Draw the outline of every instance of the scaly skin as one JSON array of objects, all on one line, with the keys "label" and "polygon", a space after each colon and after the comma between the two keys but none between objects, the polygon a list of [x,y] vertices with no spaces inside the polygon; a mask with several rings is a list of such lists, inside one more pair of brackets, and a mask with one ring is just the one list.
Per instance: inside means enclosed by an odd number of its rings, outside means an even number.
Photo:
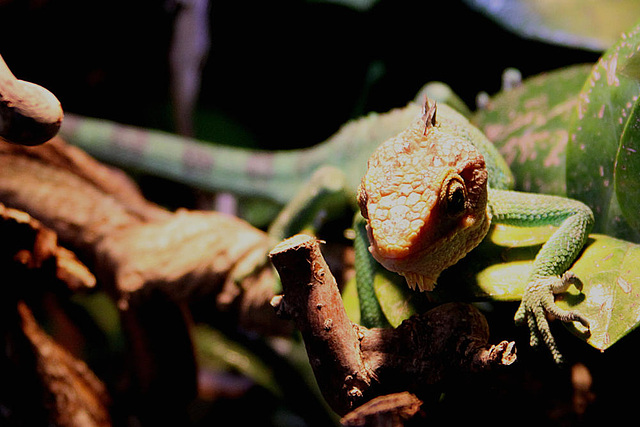
[{"label": "scaly skin", "polygon": [[[310,148],[293,150],[271,151],[252,150],[209,143],[160,131],[143,129],[104,120],[88,118],[67,113],[60,132],[63,138],[104,162],[121,167],[135,169],[211,191],[223,191],[242,196],[267,198],[283,204],[288,203],[304,186],[318,169],[324,166],[332,166],[344,173],[348,194],[354,199],[361,178],[365,171],[367,159],[380,144],[406,127],[419,115],[421,106],[411,101],[407,106],[382,113],[371,113],[366,116],[349,122],[327,140]],[[306,144],[305,136],[301,134],[300,140]]]},{"label": "scaly skin", "polygon": [[544,341],[557,362],[562,360],[546,319],[547,313],[564,321],[578,321],[588,328],[588,320],[578,313],[560,310],[554,303],[553,293],[563,292],[570,284],[581,285],[574,275],[565,273],[585,243],[593,222],[593,215],[589,208],[580,202],[560,197],[509,191],[510,177],[508,170],[485,137],[456,112],[446,106],[437,107],[426,103],[423,116],[398,135],[382,144],[371,157],[358,193],[358,199],[362,215],[366,218],[371,254],[383,266],[404,276],[409,286],[423,290],[432,290],[439,275],[444,269],[454,264],[480,243],[488,232],[491,221],[523,226],[555,225],[559,227],[536,256],[530,281],[516,316],[517,322],[526,322],[530,328],[532,345]]},{"label": "scaly skin", "polygon": [[[593,222],[592,212],[583,203],[549,196],[509,192],[513,180],[508,167],[493,145],[463,117],[443,104],[428,110],[416,123],[411,124],[420,113],[420,106],[412,102],[405,108],[352,121],[327,141],[308,149],[283,152],[258,152],[203,143],[156,131],[147,131],[104,121],[68,116],[61,130],[62,136],[104,161],[121,166],[128,166],[213,191],[227,191],[241,195],[266,197],[288,205],[274,223],[272,236],[277,240],[292,233],[291,223],[304,224],[316,216],[318,207],[343,190],[352,201],[361,183],[358,200],[368,224],[371,253],[384,266],[405,276],[410,286],[431,289],[442,270],[455,263],[482,240],[492,220],[521,226],[551,224],[558,226],[558,231],[543,247],[536,258],[532,276],[515,319],[529,325],[532,343],[545,342],[557,361],[561,358],[549,329],[546,313],[566,321],[576,320],[588,326],[588,321],[577,313],[560,311],[554,303],[552,295],[580,282],[570,274],[560,277],[571,264],[583,245]],[[373,265],[360,252],[356,272],[363,317],[368,326],[386,325],[377,302],[369,304],[367,300],[376,297],[370,290]],[[369,171],[361,181],[369,157]],[[312,187],[303,186],[307,181],[316,181]],[[342,176],[335,180],[334,173]]]}]

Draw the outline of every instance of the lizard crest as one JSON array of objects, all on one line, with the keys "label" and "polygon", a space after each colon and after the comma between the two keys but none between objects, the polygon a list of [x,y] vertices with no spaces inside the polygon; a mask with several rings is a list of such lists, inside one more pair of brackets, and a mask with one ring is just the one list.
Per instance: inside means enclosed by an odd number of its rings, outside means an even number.
[{"label": "lizard crest", "polygon": [[454,131],[459,119],[449,121],[448,116],[457,113],[445,107],[443,113],[436,117],[436,104],[430,106],[427,99],[422,116],[401,133],[382,144],[369,159],[367,172],[363,178],[358,191],[358,201],[362,215],[367,219],[367,231],[370,243],[369,249],[375,259],[388,269],[404,276],[409,286],[423,290],[432,290],[440,273],[463,257],[483,239],[489,228],[491,216],[487,206],[487,172],[484,159],[470,140],[460,137],[460,133]]}]

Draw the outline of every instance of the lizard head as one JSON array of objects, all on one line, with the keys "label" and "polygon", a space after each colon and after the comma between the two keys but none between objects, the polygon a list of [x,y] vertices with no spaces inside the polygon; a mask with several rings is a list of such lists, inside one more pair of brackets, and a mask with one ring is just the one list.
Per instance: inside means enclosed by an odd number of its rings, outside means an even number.
[{"label": "lizard head", "polygon": [[358,201],[362,215],[367,219],[367,230],[370,243],[369,249],[375,259],[388,269],[399,273],[405,277],[410,287],[422,290],[432,290],[440,273],[463,257],[483,239],[489,229],[490,215],[487,206],[487,172],[484,159],[465,132],[459,131],[461,117],[447,118],[458,113],[445,106],[436,119],[436,105],[425,102],[424,112],[421,117],[401,133],[382,144],[369,159],[367,172],[363,178],[358,191]]}]

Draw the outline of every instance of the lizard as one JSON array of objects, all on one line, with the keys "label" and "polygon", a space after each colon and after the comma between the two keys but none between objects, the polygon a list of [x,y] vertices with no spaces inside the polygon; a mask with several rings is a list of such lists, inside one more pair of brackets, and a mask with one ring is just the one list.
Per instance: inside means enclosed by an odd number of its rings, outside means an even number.
[{"label": "lizard", "polygon": [[[143,131],[137,128],[94,119],[82,119],[68,114],[61,130],[63,137],[109,163],[140,168],[207,189],[249,196],[263,196],[287,205],[273,223],[270,231],[276,241],[288,236],[294,228],[288,227],[297,217],[314,218],[326,200],[326,187],[333,194],[347,195],[346,200],[356,201],[362,213],[354,221],[354,230],[362,229],[365,217],[369,244],[356,237],[356,279],[364,324],[385,326],[382,312],[372,289],[373,271],[372,255],[383,266],[404,276],[413,289],[430,290],[441,271],[454,264],[481,241],[488,231],[491,221],[522,225],[554,224],[559,226],[558,232],[542,248],[536,259],[532,278],[516,316],[516,322],[526,322],[531,332],[531,343],[537,345],[542,339],[558,362],[561,358],[545,316],[547,312],[567,322],[575,320],[588,327],[588,320],[578,313],[561,311],[553,302],[553,294],[567,289],[571,284],[580,285],[579,280],[569,273],[562,276],[585,242],[593,220],[590,210],[579,202],[564,198],[506,191],[514,184],[508,166],[488,139],[465,118],[444,103],[424,109],[418,99],[424,99],[422,90],[420,95],[406,106],[386,113],[373,113],[344,125],[336,134],[323,143],[306,149],[274,152],[215,146],[157,131]],[[465,152],[476,161],[473,175],[485,176],[483,185],[469,187],[463,178],[470,178],[464,173],[452,182],[447,174],[440,176],[435,170],[449,170],[451,165],[435,168],[436,162],[427,169],[431,171],[430,200],[425,192],[406,196],[427,198],[419,204],[424,219],[415,222],[421,229],[403,236],[408,230],[391,227],[377,217],[372,206],[382,207],[390,198],[376,202],[377,178],[386,176],[401,159],[414,159],[419,165],[422,153],[409,143],[397,152],[409,135],[417,141],[426,138],[438,141],[441,155]],[[411,171],[399,167],[393,172],[400,182],[410,183]],[[453,209],[474,209],[451,217],[442,209],[446,205]],[[402,185],[388,188],[402,199]],[[395,234],[401,244],[388,244]],[[398,204],[393,213],[407,210]]]},{"label": "lizard", "polygon": [[258,197],[271,200],[281,205],[287,204],[295,195],[300,193],[315,172],[325,166],[339,169],[345,178],[345,187],[350,197],[354,200],[368,158],[379,145],[405,128],[420,113],[422,101],[426,95],[449,103],[459,110],[470,114],[465,103],[444,83],[432,82],[426,84],[411,101],[404,106],[380,113],[373,112],[347,122],[325,141],[307,148],[291,150],[255,150],[207,142],[166,132],[127,125],[107,120],[85,117],[66,112],[60,133],[63,138],[105,162],[121,167],[134,169],[213,192],[228,192],[243,197]]},{"label": "lizard", "polygon": [[589,320],[579,312],[560,309],[554,302],[554,294],[564,292],[572,285],[582,289],[581,281],[568,269],[583,247],[595,220],[591,209],[579,201],[557,196],[511,191],[512,182],[508,168],[491,142],[454,109],[426,101],[422,115],[404,130],[378,147],[368,160],[368,169],[359,186],[357,200],[366,225],[369,252],[382,266],[403,276],[410,288],[425,291],[432,291],[440,273],[457,262],[484,239],[492,222],[520,226],[553,225],[557,228],[535,257],[530,278],[515,317],[516,323],[526,323],[529,327],[532,346],[537,346],[543,340],[557,363],[562,362],[562,356],[550,331],[547,315],[568,322],[576,321],[589,328]]}]

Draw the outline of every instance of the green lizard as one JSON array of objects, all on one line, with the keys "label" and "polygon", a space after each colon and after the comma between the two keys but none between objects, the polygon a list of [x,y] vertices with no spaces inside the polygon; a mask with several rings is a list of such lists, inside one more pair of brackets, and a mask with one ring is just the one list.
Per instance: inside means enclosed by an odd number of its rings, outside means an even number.
[{"label": "green lizard", "polygon": [[[509,191],[513,179],[506,163],[484,135],[453,109],[445,105],[423,109],[420,104],[413,102],[404,108],[381,114],[373,114],[345,126],[325,143],[308,149],[284,152],[261,152],[212,146],[158,132],[143,132],[131,127],[94,120],[79,120],[69,114],[61,132],[65,138],[105,161],[123,166],[139,167],[209,189],[270,198],[283,203],[292,201],[275,222],[281,238],[288,233],[282,225],[317,200],[324,187],[319,185],[310,190],[302,185],[316,170],[316,177],[328,178],[336,193],[350,193],[349,200],[357,201],[366,220],[369,245],[356,241],[358,286],[363,319],[371,325],[384,325],[384,320],[371,289],[372,273],[367,251],[383,266],[404,276],[412,288],[430,291],[441,271],[454,264],[483,239],[491,221],[519,225],[555,224],[559,228],[537,255],[531,279],[516,316],[517,322],[526,322],[531,332],[531,343],[536,344],[542,339],[558,362],[561,358],[545,316],[549,314],[566,322],[577,321],[588,327],[588,321],[578,313],[562,311],[555,305],[553,295],[581,283],[571,274],[565,272],[584,245],[593,220],[592,212],[583,203],[559,197]],[[355,228],[361,227],[356,219]]]},{"label": "green lizard", "polygon": [[440,273],[463,257],[485,237],[492,221],[519,226],[553,225],[559,227],[536,255],[530,279],[516,316],[516,322],[526,322],[531,332],[531,343],[536,346],[541,338],[559,363],[562,358],[547,324],[547,314],[566,322],[577,321],[588,329],[589,321],[578,312],[562,310],[555,305],[553,295],[565,291],[572,284],[580,288],[581,283],[568,269],[584,245],[594,220],[591,210],[581,202],[556,196],[511,191],[511,176],[502,158],[484,135],[463,117],[445,105],[437,108],[426,103],[423,115],[406,129],[381,145],[369,159],[368,168],[358,192],[358,202],[363,216],[367,222],[366,230],[370,243],[369,250],[375,259],[386,268],[404,276],[410,287],[422,290],[432,290]]},{"label": "green lizard", "polygon": [[287,204],[310,179],[313,173],[323,166],[332,166],[345,172],[347,184],[354,196],[365,169],[367,159],[378,145],[407,126],[420,111],[420,104],[411,103],[404,108],[395,109],[383,114],[372,113],[365,117],[346,124],[333,136],[323,143],[306,149],[275,151],[262,151],[210,144],[160,131],[146,130],[107,121],[80,117],[67,113],[60,134],[69,142],[80,147],[101,160],[121,167],[139,169],[152,174],[195,186],[204,190],[229,192],[241,196],[268,198],[281,204]]}]

